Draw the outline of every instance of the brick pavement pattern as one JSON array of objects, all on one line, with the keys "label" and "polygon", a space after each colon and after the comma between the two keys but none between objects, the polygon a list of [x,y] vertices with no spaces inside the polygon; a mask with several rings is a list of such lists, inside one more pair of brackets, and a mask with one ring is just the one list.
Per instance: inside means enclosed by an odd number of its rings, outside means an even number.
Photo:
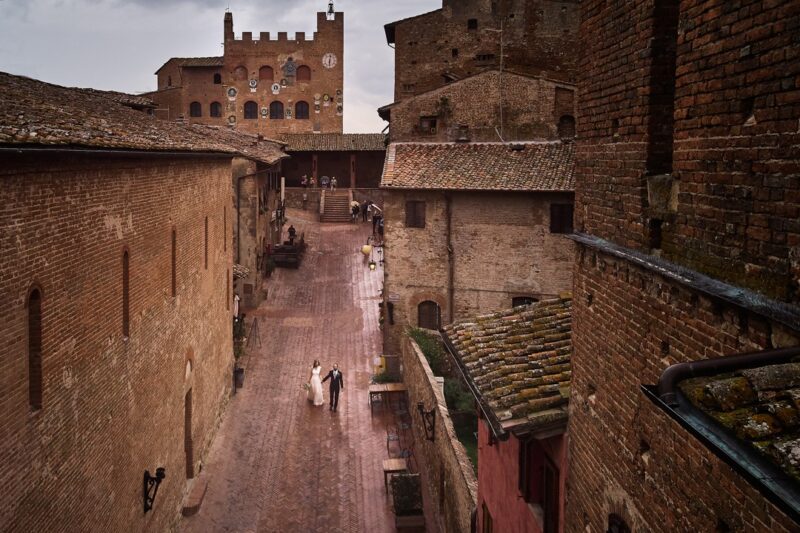
[{"label": "brick pavement pattern", "polygon": [[[289,221],[305,236],[309,247],[299,270],[277,269],[273,275],[268,298],[247,317],[258,317],[262,345],[252,349],[246,364],[245,385],[232,400],[204,469],[210,480],[207,495],[198,514],[183,519],[178,530],[186,532],[311,532],[315,531],[368,532],[394,531],[393,516],[383,486],[382,461],[387,458],[385,428],[392,414],[370,413],[367,397],[373,355],[380,353],[381,339],[378,323],[382,271],[370,272],[359,249],[367,240],[372,224],[345,224],[323,225],[307,220],[301,211],[289,210]],[[302,385],[307,382],[313,359],[320,358],[324,374],[337,361],[345,376],[345,389],[340,396],[338,413],[328,410],[328,383],[323,384],[326,405],[314,408],[307,400]]]}]

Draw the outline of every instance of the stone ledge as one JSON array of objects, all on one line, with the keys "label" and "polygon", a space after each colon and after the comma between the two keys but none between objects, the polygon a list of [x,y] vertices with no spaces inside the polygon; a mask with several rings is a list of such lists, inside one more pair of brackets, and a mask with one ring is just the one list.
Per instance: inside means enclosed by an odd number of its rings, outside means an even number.
[{"label": "stone ledge", "polygon": [[208,488],[208,482],[205,473],[201,473],[193,480],[191,488],[184,502],[182,509],[182,515],[186,517],[196,514],[199,510]]}]

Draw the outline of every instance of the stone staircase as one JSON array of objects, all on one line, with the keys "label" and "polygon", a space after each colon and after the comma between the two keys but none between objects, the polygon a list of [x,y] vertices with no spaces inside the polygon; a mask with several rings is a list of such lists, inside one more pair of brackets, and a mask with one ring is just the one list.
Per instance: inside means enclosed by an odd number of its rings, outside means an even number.
[{"label": "stone staircase", "polygon": [[343,190],[332,194],[326,190],[324,202],[324,210],[320,217],[320,222],[333,223],[345,223],[351,221],[350,206],[349,208],[350,197],[347,190]]}]

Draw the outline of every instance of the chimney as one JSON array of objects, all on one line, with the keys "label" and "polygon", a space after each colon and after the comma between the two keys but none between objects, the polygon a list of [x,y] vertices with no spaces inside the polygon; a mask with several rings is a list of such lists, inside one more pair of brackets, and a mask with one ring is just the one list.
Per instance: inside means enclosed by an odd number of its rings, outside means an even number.
[{"label": "chimney", "polygon": [[226,12],[224,18],[224,41],[234,40],[233,17],[231,12]]}]

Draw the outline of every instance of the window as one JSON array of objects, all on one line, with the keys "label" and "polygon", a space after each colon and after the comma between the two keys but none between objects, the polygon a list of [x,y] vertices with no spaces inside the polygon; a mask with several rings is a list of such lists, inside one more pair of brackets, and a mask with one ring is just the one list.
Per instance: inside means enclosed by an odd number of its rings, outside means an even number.
[{"label": "window", "polygon": [[526,296],[520,296],[512,298],[512,307],[516,307],[529,305],[538,302],[537,298]]},{"label": "window", "polygon": [[209,232],[208,217],[205,217],[204,224],[204,268],[208,270],[208,248]]},{"label": "window", "polygon": [[415,89],[415,84],[411,83],[412,84],[402,84],[402,90],[405,92],[413,92]]},{"label": "window", "polygon": [[302,101],[298,101],[295,107],[295,119],[309,119],[309,103]]},{"label": "window", "polygon": [[457,58],[459,55],[459,51],[457,48],[453,48],[452,50],[451,48],[451,54],[452,58]]},{"label": "window", "polygon": [[177,261],[177,248],[176,231],[177,230],[173,229],[171,235],[171,291],[172,297],[176,297],[177,293],[177,277],[176,273],[177,267],[176,263]]},{"label": "window", "polygon": [[28,311],[28,357],[29,403],[32,410],[38,410],[42,408],[42,298],[41,291],[37,288],[33,288],[30,292],[27,303]]},{"label": "window", "polygon": [[234,69],[233,74],[234,80],[243,81],[241,80],[246,80],[248,76],[248,72],[246,68],[243,66],[239,66]]},{"label": "window", "polygon": [[274,72],[272,67],[268,66],[262,66],[259,70],[259,79],[261,80],[274,81]]},{"label": "window", "polygon": [[296,73],[296,81],[302,81],[306,82],[311,80],[311,70],[309,66],[302,65],[297,68]]},{"label": "window", "polygon": [[278,101],[275,101],[270,104],[269,113],[270,119],[274,119],[278,120],[284,118],[284,107],[282,103]]},{"label": "window", "polygon": [[573,232],[573,204],[551,204],[550,209],[550,233],[556,233],[565,234]]},{"label": "window", "polygon": [[576,129],[575,120],[573,116],[569,115],[564,115],[559,119],[558,128],[558,134],[559,138],[564,139],[570,139],[575,138],[576,134]]},{"label": "window", "polygon": [[213,83],[216,84],[221,84],[222,82],[221,74],[217,73],[216,72],[213,76]]},{"label": "window", "polygon": [[406,227],[421,228],[425,228],[425,215],[426,203],[423,201],[406,201]]},{"label": "window", "polygon": [[244,119],[258,119],[258,104],[253,101],[249,101],[244,104]]},{"label": "window", "polygon": [[482,533],[493,533],[493,520],[491,515],[484,501],[482,505]]},{"label": "window", "polygon": [[172,87],[172,80],[171,76],[168,76],[167,81],[167,87]]},{"label": "window", "polygon": [[473,30],[477,30],[478,28],[478,20],[476,19],[468,19],[467,24],[467,29],[472,31]]},{"label": "window", "polygon": [[418,306],[418,327],[427,329],[438,330],[440,326],[440,309],[438,303],[431,301],[423,301]]},{"label": "window", "polygon": [[212,117],[216,117],[218,118],[222,116],[222,107],[220,103],[218,102],[212,102],[210,105],[210,116]]},{"label": "window", "polygon": [[190,117],[201,117],[202,115],[202,108],[200,103],[196,101],[190,103],[190,107],[189,112]]},{"label": "window", "polygon": [[607,533],[630,533],[631,531],[625,521],[618,515],[614,514],[610,514],[608,520],[608,526]]},{"label": "window", "polygon": [[122,264],[122,333],[125,338],[130,337],[129,316],[129,253],[126,249],[123,253]]},{"label": "window", "polygon": [[541,504],[543,511],[544,524],[543,533],[558,533],[559,529],[559,472],[555,464],[551,462],[549,458],[545,458],[543,473],[544,477],[543,482],[543,491]]},{"label": "window", "polygon": [[420,117],[419,126],[419,133],[424,134],[436,134],[437,121],[437,117],[428,116]]}]

